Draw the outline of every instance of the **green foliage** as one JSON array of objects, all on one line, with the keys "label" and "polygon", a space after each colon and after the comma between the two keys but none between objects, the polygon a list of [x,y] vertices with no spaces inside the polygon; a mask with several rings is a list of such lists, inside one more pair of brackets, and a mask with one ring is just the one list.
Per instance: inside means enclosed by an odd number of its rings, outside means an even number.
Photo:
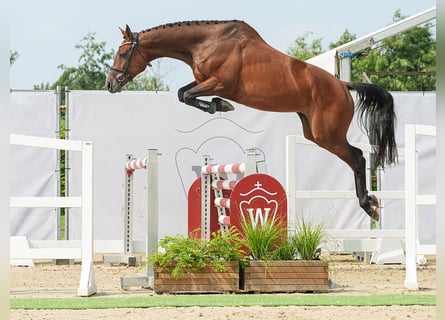
[{"label": "green foliage", "polygon": [[42,83],[38,85],[34,85],[33,88],[33,90],[37,90],[35,91],[42,90],[50,90],[51,88],[50,84],[49,83],[49,82],[44,83],[43,81]]},{"label": "green foliage", "polygon": [[[163,83],[162,78],[161,72],[160,61],[156,61],[151,68],[149,68],[147,72],[142,73],[135,77],[132,81],[128,83],[124,86],[123,90],[139,91],[168,91],[169,87]],[[147,74],[149,71],[152,75],[151,76]]]},{"label": "green foliage", "polygon": [[184,273],[203,268],[211,263],[218,271],[224,272],[225,268],[223,264],[224,261],[240,261],[244,255],[240,248],[239,233],[233,228],[228,232],[223,234],[219,231],[212,234],[209,241],[192,237],[185,237],[181,235],[173,236],[167,236],[159,241],[159,246],[164,249],[164,252],[160,252],[153,255],[150,258],[149,264],[157,267],[162,270],[173,266],[172,274],[174,278]]},{"label": "green foliage", "polygon": [[290,47],[287,53],[292,56],[296,58],[304,61],[309,59],[322,53],[323,51],[321,41],[322,43],[322,38],[313,39],[309,44],[308,40],[309,36],[313,36],[313,33],[309,31],[304,34],[298,37],[294,42],[293,46]]},{"label": "green foliage", "polygon": [[314,224],[313,222],[305,220],[303,216],[301,220],[297,222],[295,233],[288,238],[289,245],[293,248],[295,248],[295,251],[299,259],[306,260],[312,260],[317,258],[316,254],[323,240],[324,236],[323,225],[322,223]]},{"label": "green foliage", "polygon": [[19,55],[17,51],[11,51],[10,49],[10,66],[14,64],[15,62],[19,57]]},{"label": "green foliage", "polygon": [[58,86],[66,87],[67,85],[70,89],[83,90],[102,90],[106,89],[105,85],[107,73],[114,55],[114,51],[106,51],[105,47],[106,43],[104,42],[96,42],[95,33],[89,32],[81,41],[81,42],[75,45],[75,48],[81,50],[81,53],[78,62],[80,63],[78,67],[68,67],[63,64],[57,67],[63,71],[62,75],[59,78],[51,87],[54,89]]},{"label": "green foliage", "polygon": [[243,244],[249,249],[252,259],[266,261],[275,260],[293,260],[297,259],[308,260],[313,260],[318,258],[317,253],[324,237],[323,227],[322,223],[316,224],[309,222],[303,218],[297,224],[296,228],[290,236],[287,235],[287,228],[282,222],[275,222],[268,220],[261,225],[253,223],[249,221],[244,222],[242,226],[244,234],[243,240]]},{"label": "green foliage", "polygon": [[[34,90],[45,89],[56,89],[57,85],[63,88],[67,87],[74,90],[106,90],[106,78],[114,56],[114,50],[106,50],[106,42],[99,42],[96,38],[96,33],[89,32],[79,43],[75,45],[76,49],[80,50],[79,65],[75,67],[71,67],[61,64],[58,68],[62,70],[62,74],[57,81],[50,86],[46,83],[34,86]],[[154,74],[150,76],[145,73],[141,74],[125,86],[123,90],[158,91],[166,91],[170,89],[163,83],[160,71],[160,62],[158,62],[156,69],[152,69]]]},{"label": "green foliage", "polygon": [[339,40],[336,42],[330,43],[329,48],[329,49],[333,49],[338,47],[342,45],[352,41],[356,39],[356,35],[351,33],[350,33],[348,29],[346,29],[342,35],[341,35]]},{"label": "green foliage", "polygon": [[[434,73],[436,69],[436,42],[432,23],[426,23],[389,38],[377,43],[373,46],[360,52],[358,57],[352,59],[351,78],[352,82],[362,82],[363,73],[370,75],[371,82],[393,91],[431,91],[435,90],[436,77]],[[293,47],[287,53],[301,60],[306,60],[324,52],[321,43],[321,38],[309,41],[308,36],[313,33],[309,32],[296,39]],[[339,40],[330,44],[328,48],[332,49],[356,39],[356,35],[346,29]],[[399,10],[394,13],[393,23],[405,18]]]},{"label": "green foliage", "polygon": [[297,255],[295,245],[287,236],[280,245],[272,252],[271,256],[271,260],[277,261],[282,260],[295,260]]},{"label": "green foliage", "polygon": [[249,249],[251,257],[255,260],[261,260],[265,261],[274,259],[275,252],[287,236],[287,228],[280,222],[276,222],[271,220],[267,220],[261,224],[256,224],[248,219],[243,221],[242,228],[244,234],[243,239],[243,244]]},{"label": "green foliage", "polygon": [[[434,71],[436,70],[436,43],[432,30],[432,23],[427,24],[413,28],[404,32],[388,38],[365,52],[361,58],[354,59],[352,65],[352,81],[360,81],[362,76],[363,72],[371,72],[370,78],[372,82],[381,86],[389,90],[398,91],[430,91],[435,90],[435,85],[436,79],[435,75],[416,75],[416,73]],[[398,10],[394,15],[394,23],[405,18]],[[381,73],[376,75],[372,75],[373,72]]]}]

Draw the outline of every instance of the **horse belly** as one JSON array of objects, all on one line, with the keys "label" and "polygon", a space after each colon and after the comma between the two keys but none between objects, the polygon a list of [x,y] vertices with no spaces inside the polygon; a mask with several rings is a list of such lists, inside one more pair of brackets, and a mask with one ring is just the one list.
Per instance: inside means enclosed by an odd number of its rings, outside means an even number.
[{"label": "horse belly", "polygon": [[240,103],[250,107],[264,111],[277,112],[299,112],[303,110],[306,104],[306,99],[300,96],[296,89],[288,85],[284,85],[281,81],[279,86],[267,81],[263,82],[258,80],[254,83],[250,83],[245,85],[241,85],[234,100]]}]

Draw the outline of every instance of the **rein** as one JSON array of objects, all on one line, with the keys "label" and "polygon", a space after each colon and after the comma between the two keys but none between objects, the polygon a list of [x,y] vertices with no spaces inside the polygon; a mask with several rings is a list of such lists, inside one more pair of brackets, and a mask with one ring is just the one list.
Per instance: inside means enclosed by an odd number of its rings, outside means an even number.
[{"label": "rein", "polygon": [[123,82],[126,77],[128,81],[132,81],[133,77],[129,74],[128,70],[131,62],[132,57],[135,51],[140,55],[149,67],[151,67],[151,65],[140,51],[138,48],[139,41],[138,40],[138,34],[139,33],[135,32],[132,35],[133,41],[130,42],[130,41],[122,43],[119,47],[119,49],[123,46],[130,45],[131,43],[131,47],[128,59],[127,59],[123,68],[119,68],[114,66],[111,66],[110,70],[116,71],[122,73],[116,79],[121,83]]}]

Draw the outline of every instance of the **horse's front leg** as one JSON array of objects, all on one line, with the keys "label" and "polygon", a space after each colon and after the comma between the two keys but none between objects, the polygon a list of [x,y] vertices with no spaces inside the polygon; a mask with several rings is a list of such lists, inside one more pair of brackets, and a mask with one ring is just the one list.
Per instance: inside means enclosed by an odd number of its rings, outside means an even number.
[{"label": "horse's front leg", "polygon": [[217,97],[213,98],[211,102],[206,101],[196,98],[200,96],[204,96],[217,95],[215,89],[217,86],[217,81],[211,78],[198,84],[196,81],[193,82],[183,87],[178,90],[178,97],[180,101],[197,108],[201,110],[212,114],[216,112],[225,112],[234,110],[234,107],[227,101]]}]

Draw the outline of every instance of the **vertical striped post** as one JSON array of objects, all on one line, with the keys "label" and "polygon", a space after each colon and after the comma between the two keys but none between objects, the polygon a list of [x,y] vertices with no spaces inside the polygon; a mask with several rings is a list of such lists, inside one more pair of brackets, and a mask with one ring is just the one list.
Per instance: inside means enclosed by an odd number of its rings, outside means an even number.
[{"label": "vertical striped post", "polygon": [[[211,178],[210,174],[206,172],[206,173],[202,172],[201,175],[201,239],[210,240],[210,216],[211,182]],[[210,159],[210,155],[204,155],[204,166],[209,167]]]},{"label": "vertical striped post", "polygon": [[[201,239],[210,239],[210,214],[212,206],[216,206],[218,214],[218,220],[220,223],[220,228],[222,232],[228,231],[229,227],[227,223],[229,220],[226,214],[226,209],[230,209],[230,199],[224,199],[222,189],[233,189],[237,182],[238,181],[223,181],[219,180],[219,174],[242,174],[245,176],[261,172],[265,173],[266,169],[264,160],[260,166],[256,160],[256,149],[250,149],[246,151],[246,161],[242,163],[237,163],[218,165],[210,165],[210,156],[206,155],[204,157],[204,164],[201,169]],[[213,189],[215,193],[215,202],[211,204],[211,190]]]},{"label": "vertical striped post", "polygon": [[134,169],[129,168],[129,163],[134,160],[133,155],[126,155],[126,161],[127,159],[125,170],[125,186],[124,209],[124,255],[130,256],[133,254],[132,241],[133,236],[132,232],[133,228],[133,175]]}]

